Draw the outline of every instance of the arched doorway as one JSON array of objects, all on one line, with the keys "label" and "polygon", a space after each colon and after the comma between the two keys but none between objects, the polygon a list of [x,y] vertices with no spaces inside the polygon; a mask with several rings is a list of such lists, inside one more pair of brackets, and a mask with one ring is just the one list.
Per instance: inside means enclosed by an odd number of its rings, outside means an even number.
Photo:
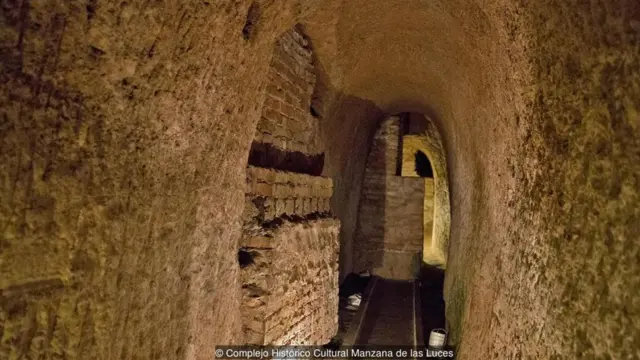
[{"label": "arched doorway", "polygon": [[375,135],[368,155],[363,184],[354,251],[355,271],[369,270],[382,277],[403,280],[415,278],[422,263],[442,268],[446,267],[446,255],[448,244],[450,221],[448,182],[444,152],[437,129],[427,117],[414,113],[401,113],[384,119]]},{"label": "arched doorway", "polygon": [[405,113],[403,117],[405,133],[401,136],[403,169],[402,176],[423,177],[425,181],[424,200],[424,237],[422,253],[422,260],[425,264],[442,268],[446,268],[450,228],[450,214],[449,183],[444,150],[438,130],[430,119],[422,114],[414,113]]}]

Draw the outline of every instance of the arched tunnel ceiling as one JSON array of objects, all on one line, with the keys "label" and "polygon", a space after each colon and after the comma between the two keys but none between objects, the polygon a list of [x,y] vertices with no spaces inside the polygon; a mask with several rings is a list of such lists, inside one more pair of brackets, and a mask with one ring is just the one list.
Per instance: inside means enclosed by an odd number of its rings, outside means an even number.
[{"label": "arched tunnel ceiling", "polygon": [[[495,1],[481,6],[475,2],[445,1],[379,1],[351,0],[329,4],[321,10],[310,15],[304,24],[322,66],[326,70],[333,85],[338,87],[346,94],[373,101],[385,112],[412,110],[423,111],[427,109],[443,120],[452,117],[455,112],[470,106],[478,106],[478,102],[487,97],[480,93],[505,78],[502,74],[498,79],[488,80],[504,53],[497,50],[502,42],[495,16],[487,15],[498,6]],[[336,12],[341,15],[334,20]]]}]

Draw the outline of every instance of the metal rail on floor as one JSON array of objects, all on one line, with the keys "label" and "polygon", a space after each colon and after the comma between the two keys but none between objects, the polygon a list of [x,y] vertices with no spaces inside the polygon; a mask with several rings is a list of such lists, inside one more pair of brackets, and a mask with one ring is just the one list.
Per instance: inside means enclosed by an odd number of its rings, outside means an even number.
[{"label": "metal rail on floor", "polygon": [[420,283],[418,280],[414,280],[413,295],[414,293],[414,348],[424,348],[424,337],[422,319],[422,305]]},{"label": "metal rail on floor", "polygon": [[[366,345],[381,345],[380,341],[388,336],[391,341],[401,339],[402,343],[388,343],[384,345],[401,345],[412,346],[417,349],[424,347],[419,281],[409,281],[405,282],[383,279],[374,276],[369,283],[364,291],[361,304],[354,317],[353,321],[346,334],[343,341],[343,346]],[[410,308],[394,308],[388,304],[399,304]]]}]

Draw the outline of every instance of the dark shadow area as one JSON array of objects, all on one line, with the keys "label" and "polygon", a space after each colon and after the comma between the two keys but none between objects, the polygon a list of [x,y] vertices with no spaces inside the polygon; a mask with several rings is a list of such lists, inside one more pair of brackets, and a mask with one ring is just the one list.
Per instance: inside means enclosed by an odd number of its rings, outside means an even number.
[{"label": "dark shadow area", "polygon": [[398,136],[396,164],[396,176],[402,176],[403,152],[403,136],[409,133],[410,125],[409,113],[402,113],[397,115],[399,119],[398,130]]},{"label": "dark shadow area", "polygon": [[253,2],[250,6],[247,14],[245,24],[242,30],[242,35],[245,40],[250,40],[254,34],[256,25],[260,16],[260,10],[259,3]]},{"label": "dark shadow area", "polygon": [[414,281],[396,280],[380,278],[374,288],[363,320],[360,326],[360,330],[355,341],[355,345],[402,346],[411,346],[414,342],[414,327],[412,322],[414,318],[413,304],[414,300],[413,294],[414,290]]},{"label": "dark shadow area", "polygon": [[267,229],[276,229],[286,223],[306,223],[321,219],[333,218],[333,215],[329,212],[313,212],[315,213],[310,213],[303,216],[282,214],[278,217],[272,220],[261,223],[262,228]]},{"label": "dark shadow area", "polygon": [[346,309],[347,303],[347,298],[352,295],[357,293],[364,294],[365,290],[371,279],[371,277],[361,277],[360,275],[353,273],[349,273],[345,278],[339,288],[339,298],[338,321],[339,322],[338,333],[333,337],[329,343],[324,345],[325,348],[336,349],[342,345],[346,335],[353,322],[356,312]]},{"label": "dark shadow area", "polygon": [[417,174],[421,177],[433,178],[433,171],[431,163],[426,155],[422,151],[418,150],[415,154],[415,169]]},{"label": "dark shadow area", "polygon": [[240,249],[238,253],[238,261],[241,268],[244,268],[254,263],[253,257],[255,255],[245,249]]},{"label": "dark shadow area", "polygon": [[443,296],[444,274],[444,270],[424,264],[422,264],[419,277],[422,306],[422,322],[424,339],[424,343],[428,344],[430,332],[434,329],[439,328],[445,328],[445,304]]},{"label": "dark shadow area", "polygon": [[271,144],[253,141],[249,155],[248,164],[254,166],[304,174],[315,176],[321,176],[324,165],[324,153],[311,155],[296,151],[289,151],[278,148]]},{"label": "dark shadow area", "polygon": [[339,289],[339,297],[347,297],[353,294],[358,293],[363,293],[367,285],[370,280],[370,277],[362,277],[355,273],[351,273],[346,276]]}]

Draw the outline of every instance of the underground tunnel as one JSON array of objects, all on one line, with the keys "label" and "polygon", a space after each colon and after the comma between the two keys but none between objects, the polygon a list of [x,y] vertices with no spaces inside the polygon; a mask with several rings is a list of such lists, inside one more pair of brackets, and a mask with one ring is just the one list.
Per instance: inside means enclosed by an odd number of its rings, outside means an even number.
[{"label": "underground tunnel", "polygon": [[237,345],[374,346],[427,347],[433,329],[445,329],[444,347],[460,359],[640,359],[640,4],[635,0],[324,0],[211,0],[203,1],[11,0],[0,3],[0,69],[0,359],[222,359],[215,347]]}]

